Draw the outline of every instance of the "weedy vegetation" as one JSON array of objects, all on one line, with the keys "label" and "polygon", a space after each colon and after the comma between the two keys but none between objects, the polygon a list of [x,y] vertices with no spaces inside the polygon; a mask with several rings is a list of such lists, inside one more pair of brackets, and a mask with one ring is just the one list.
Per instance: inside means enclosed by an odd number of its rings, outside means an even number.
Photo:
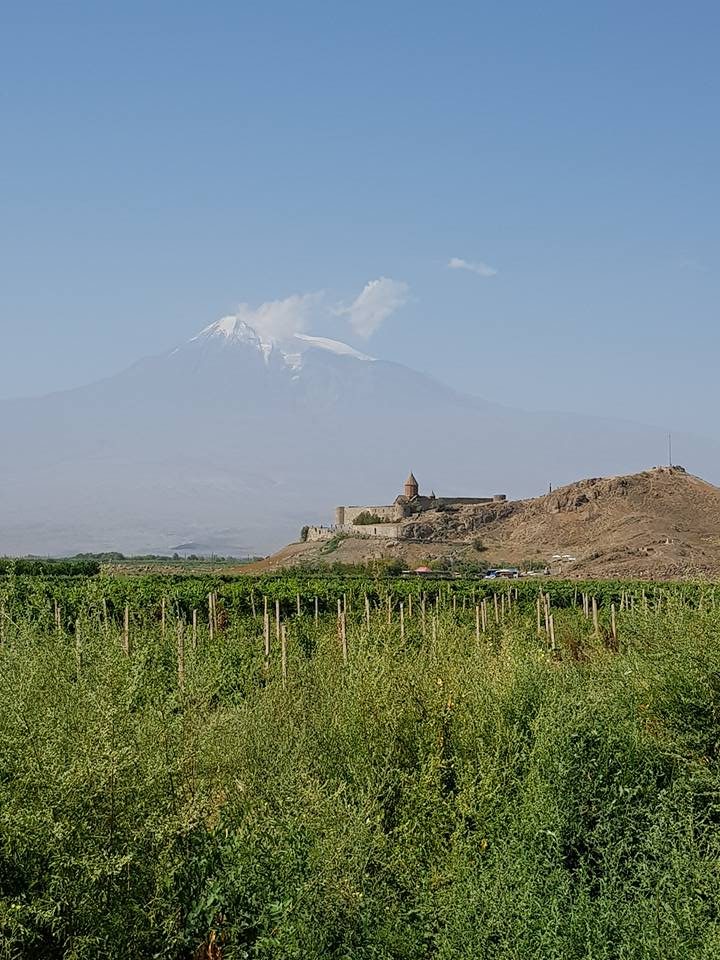
[{"label": "weedy vegetation", "polygon": [[563,958],[715,958],[720,955],[720,638],[720,608],[709,585],[430,583],[382,580],[34,577],[10,573],[0,585],[0,959],[13,958],[394,958]]}]

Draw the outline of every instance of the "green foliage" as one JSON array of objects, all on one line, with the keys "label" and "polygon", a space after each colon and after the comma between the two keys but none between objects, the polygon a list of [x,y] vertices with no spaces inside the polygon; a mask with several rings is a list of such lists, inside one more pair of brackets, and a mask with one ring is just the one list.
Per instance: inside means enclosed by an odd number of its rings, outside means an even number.
[{"label": "green foliage", "polygon": [[309,525],[305,525],[301,528],[300,535],[300,542],[306,542],[308,537],[309,531]]},{"label": "green foliage", "polygon": [[336,533],[333,537],[326,541],[321,548],[320,552],[324,555],[331,553],[338,549],[340,543],[348,537],[348,534],[342,533]]},{"label": "green foliage", "polygon": [[[265,595],[280,602],[284,611],[292,611],[298,592],[308,602],[318,596],[321,612],[335,612],[337,599],[345,597],[361,602],[366,594],[374,602],[382,602],[388,595],[445,600],[454,596],[474,604],[503,588],[496,582],[479,579],[487,566],[483,561],[475,562],[466,576],[463,560],[440,560],[440,568],[460,575],[444,581],[427,581],[421,578],[393,578],[389,561],[379,560],[359,567],[337,564],[320,568],[300,568],[265,576],[158,574],[112,576],[103,574],[89,578],[45,575],[29,576],[12,572],[0,578],[0,599],[20,617],[36,613],[44,617],[57,600],[67,621],[76,619],[88,605],[98,606],[104,598],[111,619],[119,623],[126,602],[135,610],[157,609],[165,597],[184,618],[205,603],[210,592],[216,593],[224,607],[235,616],[252,613],[252,596]],[[539,591],[549,594],[554,609],[576,606],[583,592],[595,596],[601,609],[607,610],[613,601],[618,607],[623,596],[640,606],[674,601],[695,609],[700,603],[720,606],[720,586],[699,582],[653,583],[633,581],[568,581],[534,577],[513,581],[512,587],[521,608],[533,612]],[[323,546],[334,552],[345,535],[341,534]]]},{"label": "green foliage", "polygon": [[89,557],[78,557],[63,559],[26,557],[18,558],[0,557],[0,575],[55,576],[95,576],[100,573],[101,565],[97,559]]},{"label": "green foliage", "polygon": [[371,571],[377,576],[382,577],[395,577],[400,575],[404,568],[403,562],[400,558],[394,557],[385,557],[372,562],[370,566]]},{"label": "green foliage", "polygon": [[482,561],[473,561],[462,558],[443,556],[429,561],[430,568],[435,571],[454,574],[462,578],[474,578],[481,577],[489,568],[489,564]]},{"label": "green foliage", "polygon": [[369,511],[363,511],[355,517],[353,521],[353,525],[365,525],[382,524],[386,522],[386,519],[376,514]]},{"label": "green foliage", "polygon": [[[535,626],[536,583],[392,580],[383,575],[331,579],[299,574],[264,579],[208,577],[64,578],[9,574],[0,585],[4,615],[0,656],[0,958],[156,957],[185,960],[213,940],[224,958],[443,958],[556,958],[714,958],[720,948],[720,833],[720,615],[712,585],[591,584],[601,602],[598,636],[577,605],[586,586],[549,580],[557,640],[555,650]],[[273,629],[269,664],[263,660],[262,597],[280,601],[288,637],[286,682]],[[508,619],[476,638],[476,602],[518,595]],[[337,598],[347,602],[348,663],[343,663],[336,623]],[[209,636],[206,594],[216,592],[219,627]],[[609,604],[621,597],[617,645],[611,638]],[[130,603],[130,654],[122,652],[124,603]],[[191,628],[193,610],[200,611],[195,645]],[[405,601],[402,637],[398,608]]]}]

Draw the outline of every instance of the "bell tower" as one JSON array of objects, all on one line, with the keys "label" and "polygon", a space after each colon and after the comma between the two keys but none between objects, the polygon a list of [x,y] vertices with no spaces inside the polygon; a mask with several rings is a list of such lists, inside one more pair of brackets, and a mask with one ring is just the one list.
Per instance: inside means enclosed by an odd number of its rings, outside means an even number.
[{"label": "bell tower", "polygon": [[404,489],[403,493],[406,498],[411,499],[418,496],[419,492],[418,482],[411,471],[404,485]]}]

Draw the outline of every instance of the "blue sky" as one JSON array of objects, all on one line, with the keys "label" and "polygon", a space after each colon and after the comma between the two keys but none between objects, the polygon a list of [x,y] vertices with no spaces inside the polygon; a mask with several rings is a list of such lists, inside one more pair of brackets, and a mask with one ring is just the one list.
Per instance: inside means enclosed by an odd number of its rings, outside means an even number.
[{"label": "blue sky", "polygon": [[[174,345],[225,314],[293,297],[304,304],[305,330],[348,340],[367,352],[423,369],[464,390],[522,407],[611,414],[716,435],[719,265],[720,73],[717,61],[720,6],[703,2],[559,3],[277,2],[29,3],[0,6],[0,331],[0,396],[26,395],[84,383]],[[364,298],[387,292],[390,308],[358,321]],[[492,269],[450,269],[452,258]],[[382,277],[393,284],[380,290],[365,285]]]}]

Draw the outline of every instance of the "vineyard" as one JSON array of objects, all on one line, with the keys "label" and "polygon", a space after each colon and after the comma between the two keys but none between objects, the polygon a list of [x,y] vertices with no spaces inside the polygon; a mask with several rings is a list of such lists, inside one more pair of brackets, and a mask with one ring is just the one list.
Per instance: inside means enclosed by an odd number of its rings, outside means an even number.
[{"label": "vineyard", "polygon": [[0,958],[391,958],[715,958],[720,950],[720,590],[704,583],[430,581],[364,577],[130,577],[29,575],[10,568],[0,586]]},{"label": "vineyard", "polygon": [[162,575],[98,576],[99,566],[93,563],[76,571],[76,561],[69,565],[69,573],[54,574],[50,565],[59,561],[29,561],[42,566],[40,575],[2,565],[0,559],[0,601],[7,616],[32,617],[39,623],[54,621],[56,605],[61,607],[68,630],[80,618],[119,620],[126,605],[139,624],[148,625],[160,619],[163,603],[168,614],[185,620],[196,610],[206,609],[209,595],[215,597],[226,615],[235,619],[257,615],[265,597],[274,605],[278,601],[283,612],[311,613],[317,607],[321,613],[335,613],[338,598],[356,606],[368,598],[372,604],[391,602],[395,609],[401,603],[438,603],[465,609],[512,590],[515,605],[525,610],[535,606],[538,594],[547,595],[554,608],[578,607],[583,596],[594,597],[599,608],[609,610],[611,605],[636,604],[653,608],[670,599],[687,605],[689,609],[720,606],[720,586],[701,581],[683,581],[655,584],[644,581],[597,580],[593,581],[524,579],[512,582],[512,587],[499,581],[483,581],[476,578],[441,580],[379,576],[282,574],[262,577]]}]

